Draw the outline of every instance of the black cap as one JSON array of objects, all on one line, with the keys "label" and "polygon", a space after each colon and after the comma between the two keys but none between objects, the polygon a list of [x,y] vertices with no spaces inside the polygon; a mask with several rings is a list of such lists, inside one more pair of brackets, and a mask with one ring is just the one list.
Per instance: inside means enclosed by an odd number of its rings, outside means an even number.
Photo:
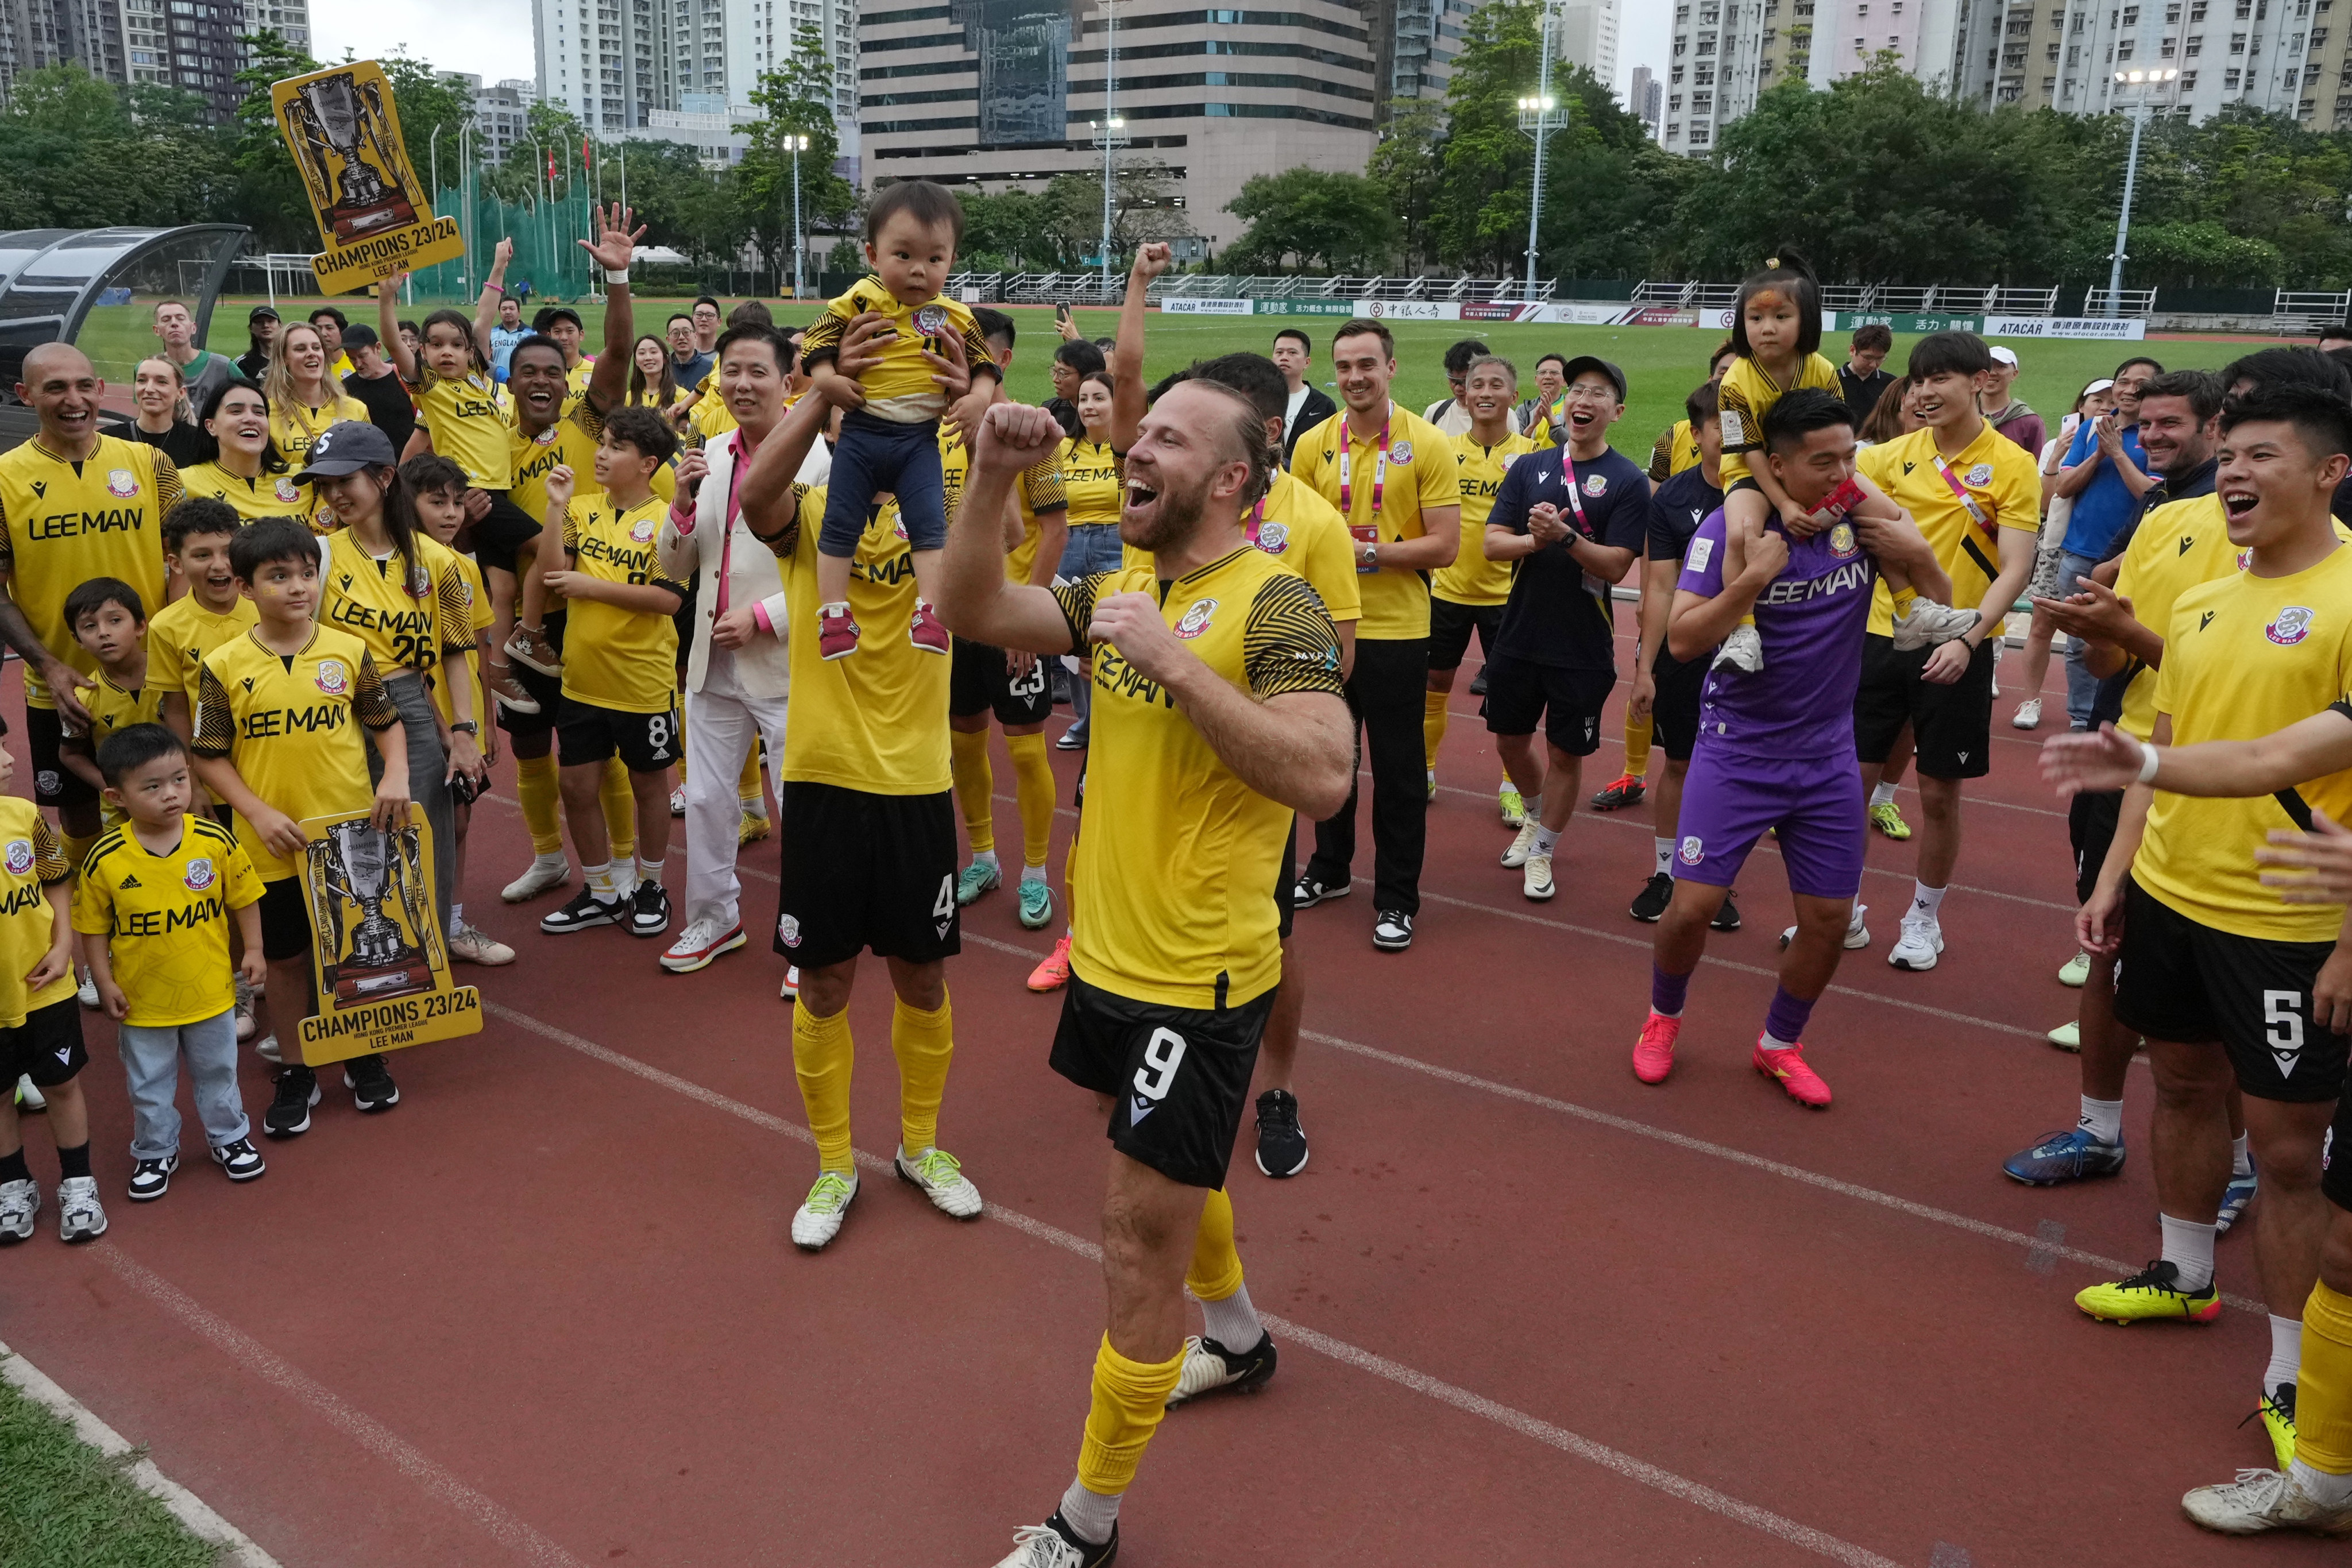
[{"label": "black cap", "polygon": [[1591,371],[1599,371],[1615,387],[1619,402],[1623,403],[1627,395],[1627,382],[1623,372],[1614,363],[1592,355],[1584,355],[1570,360],[1563,373],[1564,384],[1572,384],[1581,374]]},{"label": "black cap", "polygon": [[396,467],[399,459],[387,435],[366,421],[344,420],[331,426],[310,447],[307,464],[294,478],[297,483],[308,483],[321,478],[341,478],[371,467]]},{"label": "black cap", "polygon": [[534,331],[545,332],[558,321],[568,321],[575,327],[584,331],[584,323],[577,311],[567,306],[555,306],[543,309],[535,314],[533,324]]},{"label": "black cap", "polygon": [[273,321],[279,321],[279,313],[271,305],[260,304],[252,308],[248,314],[248,321],[252,321],[266,319]]}]

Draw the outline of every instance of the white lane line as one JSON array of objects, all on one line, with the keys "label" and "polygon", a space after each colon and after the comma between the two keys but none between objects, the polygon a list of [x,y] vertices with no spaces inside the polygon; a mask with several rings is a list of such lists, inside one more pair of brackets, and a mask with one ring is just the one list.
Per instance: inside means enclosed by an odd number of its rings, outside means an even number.
[{"label": "white lane line", "polygon": [[281,1568],[277,1560],[191,1491],[163,1475],[152,1459],[5,1343],[0,1343],[0,1376],[33,1402],[69,1424],[78,1438],[111,1460],[121,1461],[138,1454],[134,1462],[118,1466],[120,1475],[158,1501],[193,1535],[220,1551],[217,1568]]},{"label": "white lane line", "polygon": [[[1612,1473],[1853,1568],[1900,1568],[1892,1560],[1416,1370],[1290,1321],[1261,1311],[1269,1328],[1341,1363],[1558,1449]],[[813,1145],[813,1135],[796,1124],[507,1006],[486,1001],[484,1010],[512,1025],[768,1131]],[[1021,1212],[989,1202],[983,1215],[1021,1233],[1098,1264],[1101,1253],[1097,1244]],[[860,1150],[855,1155],[862,1170],[888,1172],[893,1162]],[[990,941],[986,945],[1009,949],[1011,945]]]},{"label": "white lane line", "polygon": [[306,1405],[363,1448],[394,1467],[433,1496],[484,1530],[492,1539],[525,1561],[549,1568],[587,1568],[584,1563],[515,1514],[434,1461],[401,1436],[209,1310],[168,1280],[130,1258],[117,1243],[101,1240],[89,1248],[122,1281],[157,1304],[193,1332],[254,1375]]}]

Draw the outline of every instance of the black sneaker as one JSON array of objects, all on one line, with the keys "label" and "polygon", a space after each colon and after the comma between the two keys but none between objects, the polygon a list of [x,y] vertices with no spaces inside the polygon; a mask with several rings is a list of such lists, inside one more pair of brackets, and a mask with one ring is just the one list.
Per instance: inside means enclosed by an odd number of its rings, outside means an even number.
[{"label": "black sneaker", "polygon": [[356,1109],[364,1113],[381,1112],[396,1106],[400,1099],[399,1091],[381,1057],[370,1055],[352,1058],[345,1063],[343,1083],[352,1093]]},{"label": "black sneaker", "polygon": [[666,932],[671,921],[671,907],[665,889],[659,882],[649,879],[640,882],[632,898],[627,927],[633,935],[642,938],[658,937]]},{"label": "black sneaker", "polygon": [[1118,1554],[1119,1539],[1116,1521],[1109,1540],[1099,1544],[1086,1542],[1076,1533],[1057,1509],[1044,1525],[1024,1527],[1015,1532],[1013,1554],[1001,1561],[1000,1568],[1109,1568]]},{"label": "black sneaker", "polygon": [[1276,1351],[1269,1332],[1246,1352],[1237,1352],[1205,1336],[1188,1342],[1178,1383],[1166,1402],[1170,1409],[1215,1393],[1254,1394],[1261,1390],[1276,1372]]},{"label": "black sneaker", "polygon": [[599,899],[590,888],[583,887],[567,903],[544,917],[541,922],[541,931],[552,934],[563,934],[600,926],[621,924],[629,918],[629,900],[618,899],[609,901]]},{"label": "black sneaker", "polygon": [[162,1158],[138,1161],[129,1183],[127,1194],[131,1201],[139,1202],[153,1201],[164,1195],[178,1164],[177,1156],[167,1156]]},{"label": "black sneaker", "polygon": [[1374,947],[1384,952],[1401,952],[1409,948],[1412,940],[1413,916],[1399,910],[1384,910],[1378,913],[1372,935]]},{"label": "black sneaker", "polygon": [[1257,1143],[1255,1158],[1259,1170],[1267,1176],[1279,1179],[1296,1175],[1307,1166],[1309,1150],[1298,1119],[1298,1103],[1291,1091],[1271,1088],[1256,1099]]},{"label": "black sneaker", "polygon": [[275,1076],[275,1095],[264,1116],[264,1133],[272,1138],[289,1138],[308,1131],[310,1124],[310,1108],[319,1103],[321,1094],[313,1068],[301,1065],[280,1066]]},{"label": "black sneaker", "polygon": [[1644,923],[1656,923],[1671,903],[1675,884],[1674,879],[1667,872],[1654,872],[1629,908],[1632,918]]},{"label": "black sneaker", "polygon": [[1591,798],[1590,805],[1594,811],[1608,812],[1636,805],[1646,796],[1646,784],[1644,780],[1626,773],[1612,782]]},{"label": "black sneaker", "polygon": [[1481,697],[1487,695],[1487,668],[1483,664],[1468,688],[1468,695]]},{"label": "black sneaker", "polygon": [[1710,922],[1711,930],[1719,932],[1734,932],[1741,929],[1742,920],[1731,891],[1726,889],[1725,897],[1719,910]]},{"label": "black sneaker", "polygon": [[1295,884],[1293,894],[1294,910],[1310,909],[1323,902],[1343,898],[1351,891],[1351,882],[1344,879],[1337,884],[1327,884],[1310,876],[1301,876]]},{"label": "black sneaker", "polygon": [[248,1137],[211,1148],[211,1156],[233,1183],[254,1180],[266,1173],[266,1164]]}]

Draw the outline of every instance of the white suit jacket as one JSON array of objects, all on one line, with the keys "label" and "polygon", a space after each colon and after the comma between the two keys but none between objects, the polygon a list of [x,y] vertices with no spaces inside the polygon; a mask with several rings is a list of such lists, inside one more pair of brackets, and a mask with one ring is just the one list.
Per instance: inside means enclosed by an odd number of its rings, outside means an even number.
[{"label": "white suit jacket", "polygon": [[718,587],[723,558],[727,566],[729,608],[762,605],[775,635],[758,635],[733,654],[735,675],[748,696],[782,699],[789,695],[789,613],[778,557],[751,533],[739,514],[730,521],[726,511],[736,464],[742,459],[738,431],[706,447],[709,468],[698,492],[693,533],[681,537],[673,520],[666,517],[656,540],[663,571],[681,582],[698,570],[700,577],[687,675],[687,689],[699,692],[706,683],[710,650],[710,636],[720,597]]}]

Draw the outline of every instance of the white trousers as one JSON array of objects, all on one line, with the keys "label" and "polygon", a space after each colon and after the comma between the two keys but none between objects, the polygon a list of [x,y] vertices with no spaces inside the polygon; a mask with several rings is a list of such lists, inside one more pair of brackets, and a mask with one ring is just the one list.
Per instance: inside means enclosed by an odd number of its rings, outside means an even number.
[{"label": "white trousers", "polygon": [[764,737],[772,766],[780,772],[783,753],[788,700],[749,697],[736,679],[731,652],[713,646],[709,652],[703,689],[687,694],[685,813],[687,857],[686,921],[709,918],[727,929],[739,921],[740,886],[736,868],[742,813],[738,793],[740,774],[757,737]]}]

